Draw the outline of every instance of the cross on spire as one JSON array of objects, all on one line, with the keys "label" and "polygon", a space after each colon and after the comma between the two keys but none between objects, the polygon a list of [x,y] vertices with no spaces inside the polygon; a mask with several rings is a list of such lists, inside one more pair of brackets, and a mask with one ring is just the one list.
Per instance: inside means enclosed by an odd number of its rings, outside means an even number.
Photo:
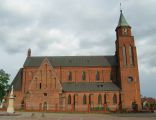
[{"label": "cross on spire", "polygon": [[120,12],[122,12],[122,5],[120,1]]}]

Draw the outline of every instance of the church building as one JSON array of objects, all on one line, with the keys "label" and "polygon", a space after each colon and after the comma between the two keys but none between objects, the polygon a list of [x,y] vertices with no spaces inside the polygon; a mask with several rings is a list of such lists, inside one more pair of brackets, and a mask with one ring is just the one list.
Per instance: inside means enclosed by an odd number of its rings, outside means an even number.
[{"label": "church building", "polygon": [[121,10],[119,21],[117,26],[115,30],[116,32],[116,40],[115,42],[116,50],[113,55],[107,56],[31,56],[31,49],[28,50],[26,59],[22,68],[20,68],[17,74],[12,83],[14,87],[15,103],[14,102],[15,109],[31,110],[42,111],[50,111],[81,112],[104,111],[141,110],[141,105],[139,75],[137,55],[134,36],[132,36],[131,27],[126,20]]}]

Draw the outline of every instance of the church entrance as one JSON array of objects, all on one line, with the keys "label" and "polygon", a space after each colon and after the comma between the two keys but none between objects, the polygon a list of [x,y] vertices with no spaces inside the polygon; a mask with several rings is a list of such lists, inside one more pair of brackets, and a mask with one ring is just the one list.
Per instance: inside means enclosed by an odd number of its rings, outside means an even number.
[{"label": "church entrance", "polygon": [[43,106],[43,110],[46,111],[47,109],[47,102],[44,102]]},{"label": "church entrance", "polygon": [[132,102],[132,108],[134,111],[138,111],[138,106],[136,102]]},{"label": "church entrance", "polygon": [[22,100],[21,105],[21,109],[25,109],[25,102],[26,101]]}]

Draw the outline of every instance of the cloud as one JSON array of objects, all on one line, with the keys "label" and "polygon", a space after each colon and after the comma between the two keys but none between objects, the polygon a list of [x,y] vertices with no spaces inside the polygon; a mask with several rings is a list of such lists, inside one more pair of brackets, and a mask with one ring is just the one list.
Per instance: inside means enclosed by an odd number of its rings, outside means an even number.
[{"label": "cloud", "polygon": [[[31,47],[33,55],[78,55],[114,55],[115,51],[115,42],[116,38],[115,33],[115,29],[118,23],[119,15],[119,7],[120,1],[114,0],[110,1],[106,0],[48,0],[44,1],[42,0],[0,0],[0,49],[2,53],[3,57],[1,62],[0,67],[5,69],[14,76],[17,70],[17,68],[21,67],[23,63],[26,56],[27,49]],[[153,85],[155,76],[154,74],[156,71],[156,61],[155,63],[156,55],[155,56],[156,48],[155,46],[156,42],[156,33],[155,35],[156,27],[156,23],[155,25],[156,17],[155,8],[156,0],[144,1],[138,0],[137,2],[134,0],[129,1],[122,1],[122,7],[124,15],[129,23],[132,27],[132,32],[135,38],[136,48],[137,46],[139,64],[140,72],[140,79],[142,91],[142,95],[150,95],[156,96],[156,94],[150,89],[155,88]],[[19,61],[17,63],[16,60],[12,60],[13,57]],[[14,67],[8,67],[12,65],[13,63]]]}]

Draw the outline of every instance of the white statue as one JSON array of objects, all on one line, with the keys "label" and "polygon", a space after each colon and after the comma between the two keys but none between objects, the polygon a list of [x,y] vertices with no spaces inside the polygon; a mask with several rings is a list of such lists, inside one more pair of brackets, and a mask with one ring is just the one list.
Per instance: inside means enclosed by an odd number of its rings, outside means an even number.
[{"label": "white statue", "polygon": [[5,100],[4,98],[0,104],[0,108],[3,108],[3,105],[5,101]]},{"label": "white statue", "polygon": [[14,108],[14,100],[13,89],[13,85],[11,91],[9,98],[8,106],[7,111],[9,113],[15,113]]}]

